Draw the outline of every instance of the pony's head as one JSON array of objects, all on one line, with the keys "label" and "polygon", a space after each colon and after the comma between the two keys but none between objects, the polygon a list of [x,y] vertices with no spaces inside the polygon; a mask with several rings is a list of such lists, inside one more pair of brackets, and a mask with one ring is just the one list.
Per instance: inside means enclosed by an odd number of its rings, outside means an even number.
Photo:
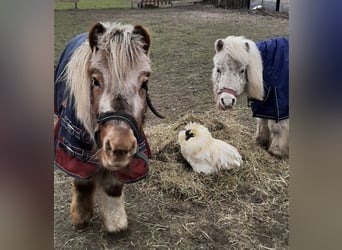
[{"label": "pony's head", "polygon": [[93,138],[97,145],[99,159],[103,166],[110,170],[116,170],[125,167],[129,164],[137,150],[137,138],[141,135],[147,106],[147,86],[151,70],[148,54],[150,46],[150,36],[147,30],[141,26],[122,25],[117,23],[97,23],[89,30],[88,41],[77,49],[70,60],[66,70],[67,82],[75,101],[75,109],[77,117],[82,123],[86,129]]},{"label": "pony's head", "polygon": [[215,40],[215,49],[216,53],[213,59],[214,65],[212,73],[212,78],[214,95],[217,107],[224,110],[233,107],[236,103],[237,97],[244,92],[250,97],[255,99],[262,100],[264,95],[262,71],[263,69],[260,53],[254,42],[243,37],[239,36],[228,36],[227,38]]}]

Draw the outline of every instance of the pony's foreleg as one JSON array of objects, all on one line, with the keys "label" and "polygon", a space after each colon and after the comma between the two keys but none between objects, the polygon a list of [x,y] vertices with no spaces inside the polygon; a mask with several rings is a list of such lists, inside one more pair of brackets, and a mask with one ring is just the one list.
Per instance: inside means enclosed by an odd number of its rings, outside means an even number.
[{"label": "pony's foreleg", "polygon": [[119,182],[112,176],[107,176],[103,181],[102,185],[103,185],[100,195],[102,205],[101,209],[103,220],[104,225],[107,232],[113,233],[126,230],[128,224],[127,217],[125,209],[125,205],[123,184]]},{"label": "pony's foreleg", "polygon": [[283,120],[276,123],[275,121],[271,120],[268,121],[268,125],[270,132],[270,140],[271,138],[270,145],[268,151],[270,153],[275,156],[280,157],[281,157],[285,156],[289,154],[289,119],[285,119],[287,120]]},{"label": "pony's foreleg", "polygon": [[270,142],[270,133],[268,125],[268,120],[260,118],[256,118],[257,120],[257,124],[256,139],[257,143],[265,147],[268,147]]},{"label": "pony's foreleg", "polygon": [[76,230],[82,229],[88,226],[89,222],[93,215],[94,198],[95,186],[95,181],[93,180],[74,179],[72,183],[72,200],[70,210],[72,222]]}]

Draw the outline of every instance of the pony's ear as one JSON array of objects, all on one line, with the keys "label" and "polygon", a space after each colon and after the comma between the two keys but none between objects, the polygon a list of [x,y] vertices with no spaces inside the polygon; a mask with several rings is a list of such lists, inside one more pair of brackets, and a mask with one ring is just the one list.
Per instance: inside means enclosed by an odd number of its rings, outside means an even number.
[{"label": "pony's ear", "polygon": [[89,42],[89,43],[91,50],[98,49],[98,44],[99,36],[103,34],[105,31],[106,30],[104,26],[100,23],[97,23],[90,29],[88,38]]},{"label": "pony's ear", "polygon": [[147,29],[144,27],[140,25],[137,25],[134,27],[133,34],[137,34],[141,36],[144,43],[143,48],[144,49],[146,54],[148,53],[150,47],[151,41],[150,35]]},{"label": "pony's ear", "polygon": [[245,42],[245,48],[248,53],[249,51],[250,47],[248,42]]},{"label": "pony's ear", "polygon": [[223,49],[224,43],[222,40],[223,39],[219,39],[215,41],[215,49],[217,53],[221,51]]}]

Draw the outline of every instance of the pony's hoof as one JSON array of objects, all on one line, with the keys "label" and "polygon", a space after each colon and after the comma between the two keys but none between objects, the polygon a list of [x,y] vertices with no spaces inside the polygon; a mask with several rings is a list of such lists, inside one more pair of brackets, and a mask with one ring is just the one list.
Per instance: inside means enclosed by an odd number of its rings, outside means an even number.
[{"label": "pony's hoof", "polygon": [[92,210],[84,212],[84,211],[82,211],[83,213],[82,214],[73,207],[75,206],[72,206],[71,213],[71,220],[75,230],[82,230],[89,226],[89,223],[93,215],[93,211]]},{"label": "pony's hoof", "polygon": [[104,223],[105,228],[106,232],[110,234],[112,233],[116,233],[126,231],[128,227],[128,223],[127,218],[126,216],[122,216],[122,217],[115,221],[105,220]]},{"label": "pony's hoof", "polygon": [[106,235],[109,237],[113,237],[118,239],[123,238],[125,238],[128,234],[128,228],[126,227],[125,229],[121,229],[118,231],[108,231],[106,228]]},{"label": "pony's hoof", "polygon": [[270,142],[266,139],[262,137],[257,137],[256,140],[257,144],[258,144],[263,147],[267,147],[269,143]]},{"label": "pony's hoof", "polygon": [[282,150],[278,147],[274,147],[276,148],[270,148],[268,151],[271,155],[279,159],[280,159],[284,158],[287,154]]},{"label": "pony's hoof", "polygon": [[75,224],[74,225],[74,229],[78,231],[82,231],[88,227],[89,226],[89,222],[83,222],[85,223]]},{"label": "pony's hoof", "polygon": [[113,240],[117,241],[118,240],[122,240],[126,239],[129,235],[130,233],[128,229],[124,231],[115,232],[115,233],[108,232],[104,232],[103,236],[105,240],[109,241],[113,241]]},{"label": "pony's hoof", "polygon": [[127,223],[125,224],[110,225],[106,225],[105,223],[105,229],[107,233],[112,234],[126,231],[128,226],[127,227]]}]

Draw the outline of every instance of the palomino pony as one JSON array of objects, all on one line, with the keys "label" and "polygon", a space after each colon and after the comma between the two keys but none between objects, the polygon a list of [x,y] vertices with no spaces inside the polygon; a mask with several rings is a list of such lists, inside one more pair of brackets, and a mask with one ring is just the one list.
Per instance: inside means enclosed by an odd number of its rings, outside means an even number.
[{"label": "palomino pony", "polygon": [[148,169],[147,161],[150,156],[150,149],[142,129],[148,105],[157,116],[162,117],[152,106],[147,91],[147,85],[151,71],[150,60],[148,54],[150,46],[150,36],[147,30],[141,26],[123,25],[116,23],[96,23],[89,32],[77,36],[68,43],[55,70],[55,113],[59,116],[55,128],[55,165],[70,175],[74,177],[72,184],[72,200],[70,208],[72,222],[76,229],[81,229],[87,226],[93,214],[94,198],[94,193],[97,187],[101,196],[101,209],[104,225],[107,232],[118,232],[127,228],[127,218],[124,203],[124,184],[138,181],[146,176]]},{"label": "palomino pony", "polygon": [[213,88],[216,104],[219,109],[225,110],[231,108],[236,104],[237,96],[246,93],[254,117],[257,117],[257,142],[268,148],[268,152],[275,156],[280,157],[288,155],[289,149],[289,71],[288,67],[289,50],[288,39],[284,38],[275,38],[257,43],[240,36],[228,36],[227,38],[216,40],[215,45],[216,54],[213,59],[214,65],[212,73]]}]

